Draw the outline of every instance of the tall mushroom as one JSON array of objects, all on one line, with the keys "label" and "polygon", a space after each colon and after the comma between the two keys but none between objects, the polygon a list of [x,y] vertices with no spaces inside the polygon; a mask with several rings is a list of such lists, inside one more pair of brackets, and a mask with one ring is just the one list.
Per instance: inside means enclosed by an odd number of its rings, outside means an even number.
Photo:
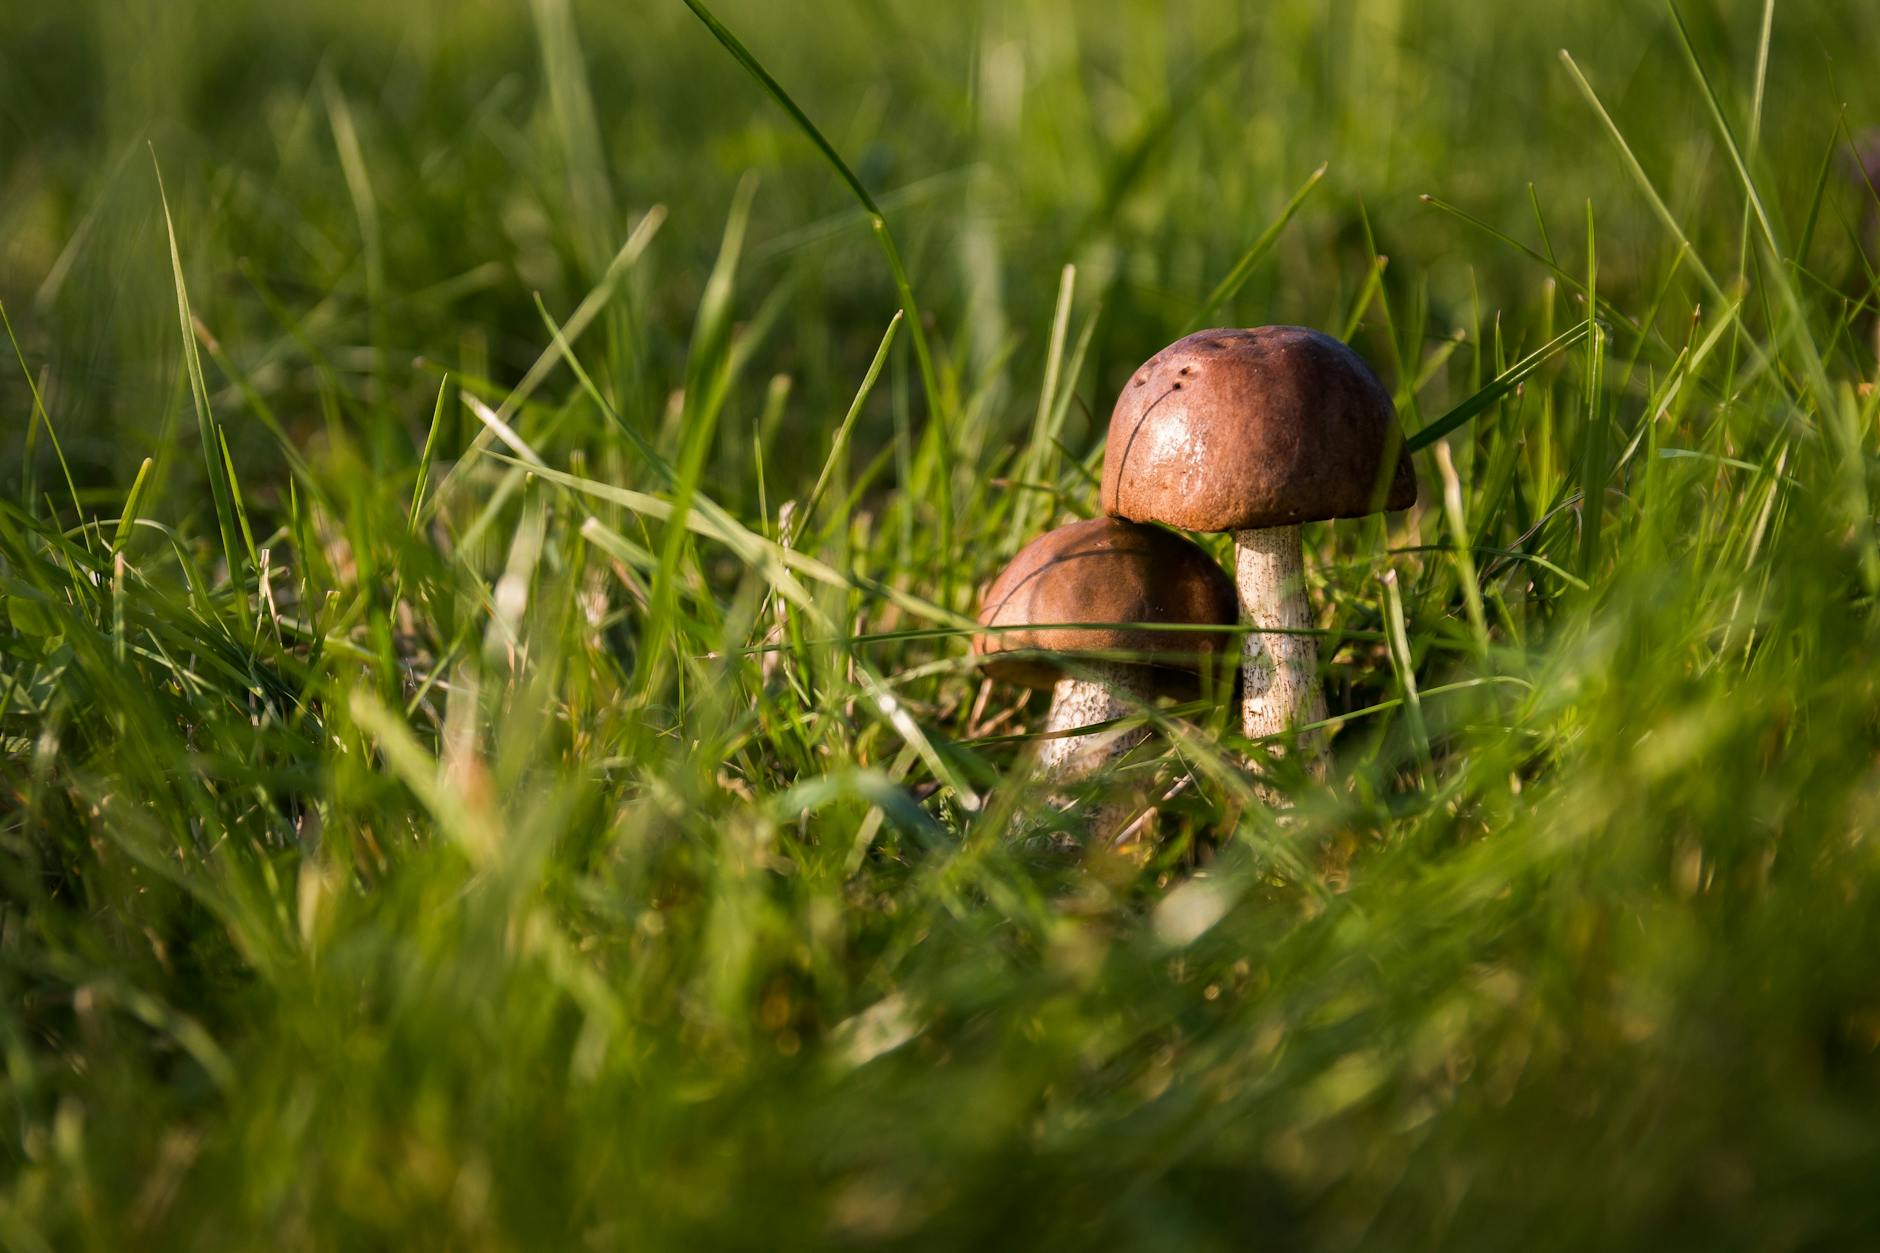
[{"label": "tall mushroom", "polygon": [[1169,530],[1101,516],[1060,527],[1036,539],[1019,552],[985,592],[978,619],[982,626],[1003,629],[975,635],[974,650],[990,676],[1054,692],[1040,754],[1045,773],[1064,779],[1088,774],[1141,741],[1147,731],[1124,734],[1112,729],[1080,735],[1063,734],[1081,727],[1124,717],[1162,691],[1194,690],[1196,675],[1232,647],[1231,633],[1144,629],[1153,624],[1231,626],[1235,619],[1233,583],[1206,552]]},{"label": "tall mushroom", "polygon": [[[1310,605],[1305,584],[1299,524],[1408,508],[1417,500],[1416,480],[1391,397],[1359,355],[1334,337],[1302,327],[1200,330],[1163,349],[1134,374],[1116,403],[1109,428],[1102,488],[1102,503],[1109,514],[1204,532],[1233,532],[1241,622],[1250,628],[1242,643],[1242,721],[1249,739],[1278,735],[1326,717]],[[1326,751],[1321,736],[1297,745],[1311,770],[1322,774]]]}]

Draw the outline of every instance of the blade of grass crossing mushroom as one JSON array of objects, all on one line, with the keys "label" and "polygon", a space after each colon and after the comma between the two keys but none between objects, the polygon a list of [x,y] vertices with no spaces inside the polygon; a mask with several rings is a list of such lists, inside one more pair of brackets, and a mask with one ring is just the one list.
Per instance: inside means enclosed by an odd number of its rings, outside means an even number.
[{"label": "blade of grass crossing mushroom", "polygon": [[[1395,402],[1401,414],[1421,422],[1421,417],[1415,393],[1408,386],[1411,375],[1399,337],[1399,320],[1393,311],[1391,293],[1388,286],[1382,283],[1380,272],[1378,285],[1371,299],[1377,305],[1384,323],[1382,339],[1390,353],[1391,375],[1396,381]],[[1367,254],[1379,258],[1380,266],[1387,264],[1387,259],[1379,252],[1368,210],[1361,199],[1357,202],[1357,214]]]}]

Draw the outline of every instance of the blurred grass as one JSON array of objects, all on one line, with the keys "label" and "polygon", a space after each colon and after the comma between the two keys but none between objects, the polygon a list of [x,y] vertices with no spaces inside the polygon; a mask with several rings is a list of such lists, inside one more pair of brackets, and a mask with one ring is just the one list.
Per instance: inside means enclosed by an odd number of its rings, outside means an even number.
[{"label": "blurred grass", "polygon": [[[1880,114],[1856,7],[1590,4],[1551,13],[1432,0],[1191,4],[711,5],[824,134],[882,210],[922,313],[913,327],[862,209],[816,148],[681,3],[223,4],[96,0],[0,9],[0,299],[19,350],[0,374],[0,1054],[0,1244],[27,1249],[883,1245],[1150,1248],[1860,1247],[1880,1222],[1880,1035],[1876,587],[1871,194],[1848,178],[1850,133]],[[1306,323],[1348,335],[1391,381],[1418,448],[1423,504],[1404,517],[1309,528],[1339,765],[1282,826],[1251,800],[1239,741],[1220,709],[1157,712],[1166,735],[1080,799],[1146,784],[1168,794],[1147,856],[1062,851],[1064,817],[1018,767],[1039,703],[977,679],[959,631],[975,591],[1031,532],[1089,511],[1110,397],[1141,358],[1199,320]]]}]

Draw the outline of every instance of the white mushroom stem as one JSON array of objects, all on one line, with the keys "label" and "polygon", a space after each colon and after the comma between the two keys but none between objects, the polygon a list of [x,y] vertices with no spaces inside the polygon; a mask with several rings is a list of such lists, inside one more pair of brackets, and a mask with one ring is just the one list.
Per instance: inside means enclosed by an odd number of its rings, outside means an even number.
[{"label": "white mushroom stem", "polygon": [[1112,662],[1080,663],[1077,676],[1066,675],[1057,682],[1044,728],[1049,738],[1040,739],[1040,764],[1045,776],[1065,780],[1086,777],[1143,741],[1149,732],[1147,726],[1111,727],[1081,735],[1063,734],[1082,727],[1128,717],[1152,700],[1152,680],[1146,667]]},{"label": "white mushroom stem", "polygon": [[[1243,733],[1251,740],[1280,735],[1326,718],[1326,704],[1319,680],[1316,636],[1304,633],[1314,627],[1305,582],[1300,529],[1297,525],[1235,531],[1236,575],[1242,625],[1254,628],[1243,635],[1242,681]],[[1327,749],[1321,732],[1301,734],[1294,743],[1309,773],[1322,778],[1327,767]]]}]

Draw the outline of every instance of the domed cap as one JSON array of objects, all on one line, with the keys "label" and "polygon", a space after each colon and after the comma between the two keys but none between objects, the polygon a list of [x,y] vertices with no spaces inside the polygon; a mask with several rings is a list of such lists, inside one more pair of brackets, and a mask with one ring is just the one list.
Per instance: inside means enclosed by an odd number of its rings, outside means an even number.
[{"label": "domed cap", "polygon": [[1219,329],[1192,333],[1153,356],[1126,384],[1111,417],[1102,484],[1102,506],[1112,515],[1209,532],[1272,527],[1407,508],[1417,501],[1415,476],[1390,396],[1358,354],[1333,337],[1306,328],[1278,326],[1247,330]]},{"label": "domed cap", "polygon": [[1056,627],[1052,624],[1153,623],[1232,626],[1238,619],[1235,587],[1215,561],[1195,544],[1167,530],[1106,516],[1065,525],[1040,537],[1022,549],[984,593],[978,620],[983,627],[1037,627],[980,634],[973,640],[984,669],[994,677],[1036,688],[1050,688],[1062,674],[1051,658],[1018,650],[1046,650],[1063,653],[1109,651],[1135,653],[1148,666],[1193,672],[1236,645],[1232,634],[1157,631],[1119,626]]}]

